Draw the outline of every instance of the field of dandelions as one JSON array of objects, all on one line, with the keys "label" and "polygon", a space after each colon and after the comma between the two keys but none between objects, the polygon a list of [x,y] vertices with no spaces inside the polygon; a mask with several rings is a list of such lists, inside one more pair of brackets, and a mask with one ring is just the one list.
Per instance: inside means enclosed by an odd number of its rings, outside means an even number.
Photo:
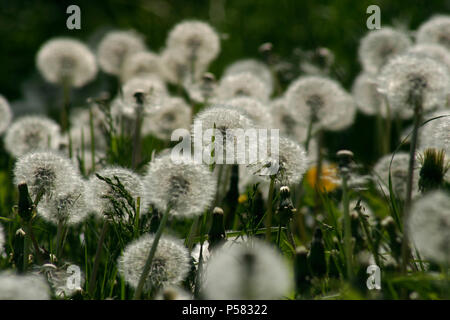
[{"label": "field of dandelions", "polygon": [[[288,299],[450,299],[450,170],[450,15],[436,15],[423,22],[417,30],[398,30],[387,26],[366,33],[357,47],[361,71],[349,93],[333,74],[334,55],[323,47],[304,56],[300,64],[291,70],[292,80],[286,86],[280,79],[283,68],[271,43],[259,47],[260,60],[242,58],[227,66],[220,78],[207,71],[211,62],[217,58],[222,46],[218,31],[203,21],[181,21],[168,32],[165,46],[157,52],[146,48],[144,35],[130,29],[107,32],[94,49],[74,38],[49,38],[36,53],[36,67],[43,80],[56,86],[65,99],[57,113],[15,116],[6,96],[0,96],[0,299]],[[171,141],[172,131],[182,128],[190,130],[194,121],[200,121],[205,129],[225,130],[241,128],[279,129],[279,157],[270,155],[256,163],[230,164],[172,161],[171,150],[179,141]],[[356,158],[351,149],[328,153],[324,137],[355,125],[357,112],[373,118],[377,126],[369,133],[376,138],[364,147],[378,157],[372,166]],[[99,91],[80,105],[72,104],[76,89],[96,80],[102,72],[117,79],[118,92]],[[276,162],[279,170],[263,176],[264,169]],[[211,148],[212,160],[222,150]],[[215,140],[203,142],[206,149]]]}]

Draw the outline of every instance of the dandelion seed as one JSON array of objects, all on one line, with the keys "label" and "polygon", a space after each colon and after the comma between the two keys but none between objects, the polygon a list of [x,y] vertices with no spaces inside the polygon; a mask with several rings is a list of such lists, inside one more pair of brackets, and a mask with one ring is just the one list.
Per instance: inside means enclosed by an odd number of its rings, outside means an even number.
[{"label": "dandelion seed", "polygon": [[[149,274],[144,286],[144,291],[165,286],[176,285],[185,279],[190,268],[188,251],[180,240],[167,236],[162,236],[158,244],[155,255],[153,259]],[[131,287],[136,288],[143,270],[150,250],[154,240],[154,236],[148,234],[141,237],[128,245],[124,250],[118,261],[118,270],[125,280]]]},{"label": "dandelion seed", "polygon": [[98,47],[97,55],[100,68],[107,73],[119,76],[122,70],[125,60],[131,55],[138,52],[145,51],[145,44],[142,36],[134,31],[112,31],[107,33],[101,41]]},{"label": "dandelion seed", "polygon": [[241,72],[243,73],[231,74],[226,76],[221,79],[220,84],[218,90],[218,98],[223,101],[229,99],[242,96],[251,97],[259,100],[264,103],[268,102],[270,94],[269,90],[265,84],[260,78],[249,72]]},{"label": "dandelion seed", "polygon": [[1,95],[0,96],[0,134],[2,134],[9,126],[11,122],[12,118],[12,112],[9,104],[7,100]]},{"label": "dandelion seed", "polygon": [[[419,135],[419,143],[420,149],[432,148],[439,149],[437,150],[443,149],[447,155],[450,155],[450,111],[444,109],[427,114],[423,119],[431,119],[442,116],[446,116],[430,121],[420,128]],[[411,127],[410,129],[405,130],[404,137],[411,132]]]},{"label": "dandelion seed", "polygon": [[392,59],[381,71],[377,80],[380,93],[385,94],[389,102],[392,114],[402,114],[403,119],[407,116],[411,117],[414,113],[414,96],[420,96],[422,101],[421,107],[424,112],[432,111],[439,108],[443,108],[447,102],[447,96],[450,91],[450,74],[446,67],[433,59],[409,54],[407,55],[402,55]]},{"label": "dandelion seed", "polygon": [[24,116],[14,121],[7,131],[5,137],[5,148],[9,153],[15,157],[19,157],[27,153],[44,150],[58,150],[61,141],[60,126],[52,120],[43,116],[39,116]]},{"label": "dandelion seed", "polygon": [[70,188],[79,176],[78,172],[72,164],[70,160],[62,156],[52,152],[33,152],[20,157],[15,164],[14,173],[14,184],[26,183],[28,187],[30,195],[34,201],[37,195],[42,195],[51,198],[53,194],[57,194],[62,191]]},{"label": "dandelion seed", "polygon": [[281,255],[270,246],[256,239],[243,244],[238,244],[228,247],[219,248],[211,257],[206,267],[205,274],[205,282],[203,286],[203,292],[207,299],[218,299],[222,300],[277,299],[282,297],[289,292],[291,285],[290,271],[288,268]]},{"label": "dandelion seed", "polygon": [[185,102],[183,99],[175,97],[166,99],[163,106],[159,109],[146,116],[143,121],[142,128],[142,132],[144,135],[151,134],[163,140],[170,140],[171,135],[174,130],[180,128],[189,129],[191,120],[191,109]]},{"label": "dandelion seed", "polygon": [[301,77],[290,85],[286,94],[286,101],[288,108],[292,109],[298,116],[298,121],[307,127],[312,120],[315,129],[326,129],[335,131],[344,129],[353,123],[356,110],[356,106],[351,96],[336,82],[327,78],[316,76]]},{"label": "dandelion seed", "polygon": [[359,110],[365,114],[370,115],[376,115],[378,114],[385,118],[387,114],[387,107],[384,98],[378,90],[376,80],[373,76],[367,73],[361,73],[355,80],[352,89],[352,93],[356,103]]},{"label": "dandelion seed", "polygon": [[47,81],[51,83],[55,83],[64,85],[66,84],[75,87],[79,87],[83,86],[94,79],[97,73],[97,66],[95,56],[85,44],[77,40],[69,38],[56,38],[48,41],[42,45],[37,54],[36,63],[40,72]]},{"label": "dandelion seed", "polygon": [[438,44],[428,43],[418,44],[410,48],[405,52],[408,54],[412,54],[425,57],[428,57],[440,62],[446,66],[450,69],[450,52],[447,48],[443,46]]},{"label": "dandelion seed", "polygon": [[[132,212],[133,208],[119,191],[110,186],[107,182],[100,179],[95,175],[89,179],[87,188],[89,196],[88,200],[92,211],[101,218],[105,217],[105,215],[115,217],[126,221],[130,218],[127,212]],[[109,179],[115,184],[117,184],[116,177],[132,198],[135,204],[139,196],[140,198],[140,214],[142,215],[146,213],[148,208],[148,200],[146,197],[146,193],[143,182],[141,177],[129,169],[118,167],[109,167],[96,172],[101,177]],[[116,212],[114,206],[114,202],[121,202],[124,206],[124,210],[122,210],[123,217],[116,217]]]},{"label": "dandelion seed", "polygon": [[183,21],[185,22],[178,23],[168,34],[166,45],[169,49],[177,53],[176,59],[193,69],[191,72],[198,69],[204,70],[209,63],[216,58],[220,51],[220,41],[217,33],[209,24],[199,21]]},{"label": "dandelion seed", "polygon": [[450,262],[450,197],[444,191],[435,191],[427,194],[413,203],[408,221],[408,230],[410,238],[417,248],[420,253],[426,258],[435,262],[448,265]]},{"label": "dandelion seed", "polygon": [[225,69],[224,73],[224,77],[231,75],[242,73],[250,73],[256,76],[265,83],[270,94],[272,93],[274,85],[273,77],[271,72],[268,66],[261,62],[257,60],[253,59],[243,59],[235,62],[230,65]]},{"label": "dandelion seed", "polygon": [[159,77],[161,74],[160,59],[157,55],[152,52],[146,51],[141,51],[128,55],[126,59],[124,60],[121,75],[122,82],[124,83],[134,77],[145,77],[151,75]]},{"label": "dandelion seed", "polygon": [[403,53],[409,46],[410,48],[412,42],[406,34],[400,31],[385,27],[379,30],[370,31],[366,36],[362,38],[358,52],[359,59],[365,71],[369,73],[375,74],[391,59],[397,55]]},{"label": "dandelion seed", "polygon": [[166,155],[155,159],[149,164],[146,175],[144,178],[148,200],[161,212],[165,212],[170,206],[170,214],[179,217],[193,217],[201,214],[210,206],[215,194],[216,187],[216,183],[212,175],[206,166],[187,160],[179,164],[172,161],[171,155]]},{"label": "dandelion seed", "polygon": [[0,274],[0,300],[50,300],[50,290],[48,284],[43,277],[34,275],[17,275],[9,271],[5,271]]},{"label": "dandelion seed", "polygon": [[85,183],[80,177],[71,180],[71,184],[66,187],[65,189],[56,191],[51,198],[45,198],[40,201],[37,208],[38,215],[39,215],[45,220],[56,225],[62,223],[69,226],[78,224],[86,218],[89,214],[86,196]]},{"label": "dandelion seed", "polygon": [[228,100],[226,104],[239,110],[244,112],[253,122],[256,128],[271,128],[273,125],[273,121],[270,112],[269,108],[256,99],[249,97],[238,97]]},{"label": "dandelion seed", "polygon": [[417,32],[416,38],[418,43],[436,43],[445,46],[450,51],[450,16],[446,15],[436,15],[424,23],[420,26]]},{"label": "dandelion seed", "polygon": [[[397,197],[403,200],[405,199],[409,161],[409,154],[405,152],[397,152],[394,157],[391,166],[389,170],[392,154],[386,155],[379,159],[374,168],[375,178],[375,183],[378,187],[380,183],[382,193],[389,195],[389,171],[391,173],[392,189]],[[418,193],[419,170],[416,168],[413,175],[413,197],[415,197]]]}]

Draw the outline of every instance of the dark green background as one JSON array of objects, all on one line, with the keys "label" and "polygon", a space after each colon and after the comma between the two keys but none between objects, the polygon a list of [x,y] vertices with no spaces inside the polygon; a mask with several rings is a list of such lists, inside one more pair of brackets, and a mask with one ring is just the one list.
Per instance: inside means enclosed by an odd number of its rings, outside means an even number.
[{"label": "dark green background", "polygon": [[[35,86],[43,82],[36,73],[34,61],[36,52],[43,42],[52,37],[64,35],[79,38],[89,43],[93,48],[101,35],[108,30],[114,28],[135,29],[145,35],[147,43],[150,49],[157,51],[163,46],[168,32],[172,26],[183,19],[194,18],[208,21],[223,35],[222,50],[217,60],[211,66],[211,70],[218,76],[227,64],[242,57],[258,56],[258,48],[260,44],[269,41],[273,43],[275,52],[282,57],[290,57],[295,47],[307,50],[322,46],[332,49],[336,56],[336,67],[341,71],[339,79],[347,89],[360,69],[357,57],[358,40],[368,31],[366,27],[366,7],[371,4],[378,4],[381,9],[381,25],[403,25],[412,30],[434,14],[450,12],[450,0],[383,1],[365,0],[313,1],[277,0],[230,0],[208,1],[180,0],[176,1],[150,0],[131,1],[123,0],[99,1],[50,1],[0,0],[0,92],[11,101],[23,98],[25,80],[32,78]],[[332,150],[344,147],[353,148],[362,159],[369,160],[372,156],[363,152],[372,141],[365,140],[365,132],[372,130],[372,122],[359,115],[355,126],[339,135],[332,135],[329,143]],[[78,4],[81,9],[82,30],[71,30],[66,29],[66,9],[69,4]],[[16,108],[15,113],[33,103],[33,96]],[[49,90],[47,85],[43,84],[41,91]]]}]

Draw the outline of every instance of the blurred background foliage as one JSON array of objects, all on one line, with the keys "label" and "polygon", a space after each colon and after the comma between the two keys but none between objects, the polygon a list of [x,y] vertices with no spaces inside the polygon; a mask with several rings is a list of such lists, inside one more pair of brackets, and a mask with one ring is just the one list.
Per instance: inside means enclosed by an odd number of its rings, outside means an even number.
[{"label": "blurred background foliage", "polygon": [[[409,30],[414,30],[434,14],[450,12],[450,0],[404,0],[400,1],[350,0],[327,1],[323,0],[173,0],[169,1],[163,0],[55,1],[0,0],[0,92],[12,102],[15,115],[46,110],[53,105],[59,105],[60,93],[41,79],[35,68],[35,54],[44,41],[57,36],[69,36],[83,40],[95,50],[96,44],[106,31],[113,29],[135,29],[145,36],[149,49],[157,52],[163,47],[169,30],[177,23],[185,19],[197,19],[208,21],[222,36],[222,50],[217,60],[209,68],[218,78],[226,66],[237,59],[259,56],[258,47],[265,42],[273,43],[274,51],[282,59],[291,60],[297,49],[312,50],[325,46],[335,54],[335,76],[348,90],[361,68],[357,58],[359,39],[368,32],[366,25],[367,14],[366,10],[369,5],[376,4],[381,8],[381,26],[392,26]],[[372,134],[374,126],[374,120],[358,113],[355,125],[341,133],[326,136],[329,155],[342,148],[352,149],[359,160],[372,164],[376,158],[368,144],[376,143]],[[98,94],[100,88],[111,88],[111,79],[103,73],[98,81],[75,93],[78,103],[93,94]],[[67,30],[66,25],[66,7],[72,3],[81,7],[81,30]],[[393,134],[393,144],[397,137]]]}]

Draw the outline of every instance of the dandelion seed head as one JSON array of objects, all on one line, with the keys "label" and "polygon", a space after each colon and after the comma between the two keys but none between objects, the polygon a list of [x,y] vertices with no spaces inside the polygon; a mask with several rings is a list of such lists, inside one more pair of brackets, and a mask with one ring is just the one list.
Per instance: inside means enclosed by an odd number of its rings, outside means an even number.
[{"label": "dandelion seed head", "polygon": [[256,128],[271,128],[273,125],[273,121],[270,112],[269,108],[258,100],[254,98],[250,97],[237,97],[230,100],[228,100],[226,104],[239,110],[243,112],[252,120]]},{"label": "dandelion seed head", "polygon": [[[409,154],[405,152],[397,152],[394,157],[389,171],[390,161],[391,163],[392,154],[385,155],[380,159],[377,162],[374,167],[375,179],[375,183],[379,188],[381,185],[381,192],[388,196],[389,196],[389,172],[391,172],[392,188],[396,196],[404,201],[406,193],[409,163]],[[413,174],[413,197],[418,195],[418,191],[419,171],[416,167]]]},{"label": "dandelion seed head", "polygon": [[95,56],[87,46],[81,42],[77,40],[69,38],[55,38],[44,43],[38,51],[36,60],[37,68],[45,79],[50,83],[65,84],[75,87],[79,87],[83,86],[94,79],[97,73],[97,66]]},{"label": "dandelion seed head", "polygon": [[97,56],[100,67],[104,72],[115,75],[120,75],[125,61],[129,56],[137,52],[145,51],[145,45],[143,37],[135,31],[111,31],[105,35],[99,44],[97,52]]},{"label": "dandelion seed head", "polygon": [[408,36],[403,32],[386,27],[382,28],[382,29],[371,31],[364,37],[361,40],[358,52],[359,59],[365,71],[369,73],[375,74],[391,59],[397,55],[403,53],[412,43]]},{"label": "dandelion seed head", "polygon": [[272,115],[273,121],[273,127],[279,129],[282,135],[290,138],[295,141],[305,141],[307,134],[307,128],[300,122],[296,119],[298,118],[292,109],[288,108],[285,97],[281,97],[276,99],[271,102],[270,110]]},{"label": "dandelion seed head", "polygon": [[286,101],[288,108],[292,109],[298,116],[298,121],[307,127],[312,120],[316,129],[321,128],[335,131],[343,129],[353,123],[356,111],[356,106],[352,98],[337,82],[327,78],[318,76],[305,76],[298,79],[291,84],[288,89],[286,95]]},{"label": "dandelion seed head", "polygon": [[160,108],[163,104],[168,95],[168,93],[164,83],[158,78],[154,76],[148,76],[146,77],[136,77],[131,79],[125,83],[122,89],[123,93],[123,109],[121,110],[123,114],[131,117],[135,117],[137,105],[135,93],[139,92],[143,94],[143,101],[144,113],[152,112]]},{"label": "dandelion seed head", "polygon": [[226,68],[224,72],[224,76],[226,76],[241,73],[246,73],[248,72],[256,76],[265,83],[270,94],[272,93],[274,85],[273,84],[273,77],[271,71],[267,65],[255,59],[243,59],[235,62],[230,65]]},{"label": "dandelion seed head", "polygon": [[370,115],[375,115],[379,114],[383,117],[386,117],[387,113],[387,107],[383,95],[379,93],[377,87],[376,78],[371,75],[367,73],[361,73],[355,80],[352,89],[352,93],[356,103],[359,110],[365,114]]},{"label": "dandelion seed head", "polygon": [[19,157],[27,153],[42,150],[58,150],[61,140],[60,126],[52,120],[46,117],[37,115],[35,116],[24,116],[14,121],[8,129],[5,135],[5,148],[9,153],[15,157]]},{"label": "dandelion seed head", "polygon": [[207,66],[210,62],[216,58],[220,51],[220,40],[218,35],[214,29],[209,24],[199,21],[192,20],[179,23],[169,32],[166,45],[169,49],[177,52],[176,59],[188,65],[194,64],[194,68],[204,68],[201,66]]},{"label": "dandelion seed head", "polygon": [[175,50],[166,48],[161,54],[160,58],[161,60],[161,68],[163,77],[167,82],[178,85],[183,85],[189,77],[193,78],[194,82],[198,81],[204,71],[204,67],[195,69],[191,75],[191,68],[186,61],[180,61]]},{"label": "dandelion seed head", "polygon": [[[169,236],[162,236],[159,241],[149,274],[144,286],[144,291],[148,291],[152,288],[176,285],[185,279],[190,268],[188,252],[181,241]],[[121,274],[129,285],[134,288],[138,287],[139,280],[142,273],[150,250],[154,240],[154,235],[146,234],[128,245],[124,250],[118,261],[118,269]]]},{"label": "dandelion seed head", "polygon": [[33,200],[42,192],[45,197],[51,198],[53,194],[57,194],[63,190],[70,189],[73,183],[77,181],[79,173],[68,158],[53,152],[32,152],[21,156],[16,162],[14,170],[14,184],[26,183],[30,194]]},{"label": "dandelion seed head", "polygon": [[[85,282],[85,275],[78,266],[67,262],[63,265],[58,267],[52,264],[44,264],[44,265],[35,267],[33,274],[44,276],[47,280],[50,285],[53,289],[57,298],[65,298],[73,296],[76,293],[82,290]],[[74,277],[73,271],[76,267],[80,272],[79,277],[80,283],[72,282],[72,281],[79,278]]]},{"label": "dandelion seed head", "polygon": [[168,154],[157,158],[150,163],[148,167],[146,176],[144,178],[148,200],[161,212],[165,212],[170,206],[170,214],[179,217],[191,217],[200,215],[210,206],[215,194],[216,183],[207,166],[194,163],[196,162],[187,160],[180,163],[175,163]]},{"label": "dandelion seed head", "polygon": [[420,26],[417,32],[416,37],[418,43],[436,43],[446,47],[450,51],[450,16],[446,15],[436,15],[424,23]]},{"label": "dandelion seed head", "polygon": [[[419,131],[419,139],[418,143],[420,149],[433,148],[440,150],[443,149],[448,157],[450,154],[450,110],[440,110],[428,114],[424,117],[424,121],[425,120],[431,119],[442,116],[446,116],[431,121],[422,126]],[[410,128],[405,130],[404,137],[408,134],[413,130]]]},{"label": "dandelion seed head", "polygon": [[143,121],[142,128],[142,134],[151,134],[163,140],[170,140],[171,135],[174,130],[180,128],[184,128],[188,130],[190,128],[191,116],[191,110],[190,108],[183,99],[176,97],[170,97],[165,100],[163,106],[156,111],[146,116]]},{"label": "dandelion seed head", "polygon": [[433,191],[418,199],[413,203],[408,221],[408,230],[410,238],[417,248],[420,253],[426,258],[438,263],[446,264],[450,264],[450,199],[449,195],[442,191]]},{"label": "dandelion seed head", "polygon": [[72,180],[71,183],[66,189],[58,190],[50,198],[44,197],[39,203],[37,209],[38,214],[45,220],[56,225],[61,222],[69,226],[78,224],[86,218],[87,218],[89,211],[88,209],[87,196],[85,188],[85,183],[79,176]]},{"label": "dandelion seed head", "polygon": [[41,276],[34,275],[30,274],[26,275],[17,275],[9,271],[3,271],[0,275],[0,300],[50,300],[50,289],[46,280]]},{"label": "dandelion seed head", "polygon": [[414,97],[421,96],[422,104],[422,110],[425,112],[432,111],[439,108],[443,108],[447,102],[447,96],[450,91],[450,74],[447,68],[437,61],[433,59],[421,56],[410,54],[398,56],[389,61],[381,71],[377,79],[379,91],[387,97],[391,110],[391,114],[400,114],[404,118],[414,115]]},{"label": "dandelion seed head", "polygon": [[[89,180],[87,188],[89,196],[88,198],[92,211],[101,218],[107,215],[126,221],[130,218],[127,212],[132,212],[133,208],[119,191],[110,186],[107,182],[100,179],[94,174]],[[117,178],[129,194],[136,205],[137,198],[140,197],[140,214],[142,215],[146,213],[148,208],[148,200],[146,196],[146,192],[142,178],[131,170],[120,167],[108,167],[98,171],[97,174],[104,178],[110,179],[115,185],[118,183],[115,177]],[[117,217],[113,201],[121,201],[125,207],[121,212],[125,215],[122,217]]]},{"label": "dandelion seed head", "polygon": [[141,51],[129,54],[124,61],[122,70],[121,74],[121,78],[124,83],[134,77],[144,77],[149,75],[153,75],[158,77],[162,75],[161,74],[160,60],[159,56],[152,52],[148,51]]},{"label": "dandelion seed head", "polygon": [[417,44],[407,50],[406,53],[415,55],[419,56],[428,57],[440,62],[444,65],[450,70],[450,51],[443,46],[438,44],[428,43],[421,44]]},{"label": "dandelion seed head", "polygon": [[264,103],[268,101],[270,95],[270,91],[265,84],[260,78],[253,74],[249,72],[242,72],[240,73],[232,74],[225,76],[221,79],[220,84],[218,90],[218,99],[223,100],[231,99],[236,97],[245,96],[254,98],[259,100]]},{"label": "dandelion seed head", "polygon": [[0,135],[8,128],[11,122],[13,116],[12,113],[10,106],[7,100],[1,95],[0,96]]},{"label": "dandelion seed head", "polygon": [[211,257],[206,265],[205,276],[205,282],[203,286],[203,291],[207,299],[233,300],[274,299],[279,299],[289,292],[291,286],[290,271],[283,258],[275,249],[259,240],[255,239],[246,243],[229,246],[224,246],[218,249]]}]

